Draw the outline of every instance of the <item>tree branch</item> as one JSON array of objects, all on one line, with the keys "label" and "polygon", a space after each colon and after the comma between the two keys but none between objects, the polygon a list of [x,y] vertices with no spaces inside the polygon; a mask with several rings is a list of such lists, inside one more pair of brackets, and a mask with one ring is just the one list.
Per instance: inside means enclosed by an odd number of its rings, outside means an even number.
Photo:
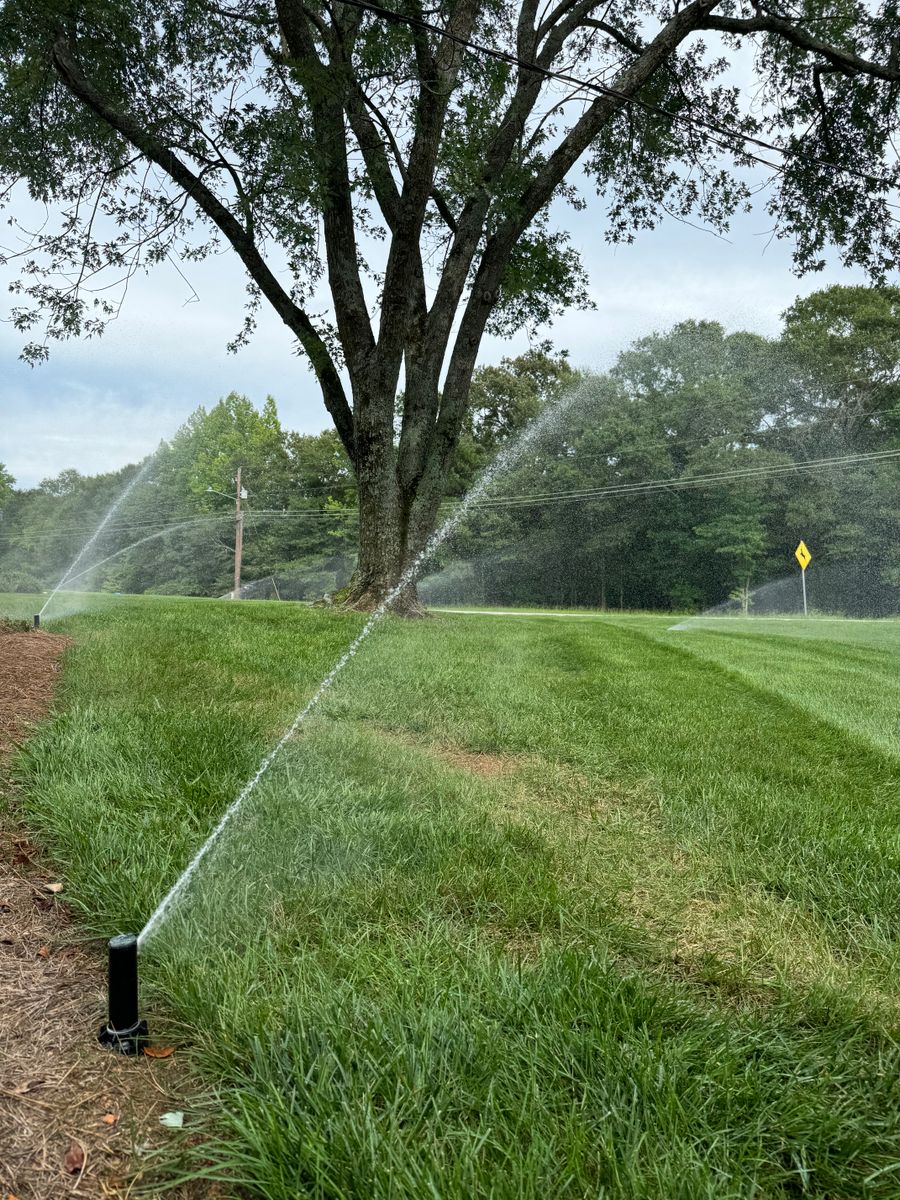
[{"label": "tree branch", "polygon": [[[583,7],[583,0],[560,0],[539,25],[535,31],[536,43],[540,42],[551,29],[557,26],[562,19],[570,17],[573,10],[581,11]],[[590,8],[596,7],[598,0],[590,5]]]},{"label": "tree branch", "polygon": [[310,360],[318,378],[326,407],[352,462],[355,458],[352,416],[339,375],[324,342],[305,312],[297,306],[272,273],[247,231],[205,183],[153,133],[129,114],[116,109],[86,77],[73,55],[67,38],[61,33],[53,44],[52,62],[58,76],[65,87],[99,118],[162,170],[189,196],[230,242],[253,280],[289,329],[294,333]]},{"label": "tree branch", "polygon": [[582,21],[583,25],[600,30],[605,33],[615,41],[633,53],[638,54],[642,53],[645,47],[641,41],[612,26],[608,22],[591,18],[587,18]]},{"label": "tree branch", "polygon": [[823,67],[820,63],[813,67],[812,76],[813,84],[821,115],[821,125],[823,137],[828,155],[833,158],[834,154],[831,138],[828,109],[821,81],[821,76],[823,72],[836,70],[836,68]]},{"label": "tree branch", "polygon": [[421,261],[420,240],[427,202],[433,191],[435,171],[447,107],[457,79],[462,56],[458,40],[470,37],[478,11],[480,0],[461,0],[453,8],[433,61],[433,78],[421,77],[416,127],[405,175],[400,205],[400,219],[389,250],[385,273],[379,333],[378,358],[379,384],[384,387],[391,378],[396,380],[408,341],[407,328],[412,313],[409,290],[404,283],[417,260]]},{"label": "tree branch", "polygon": [[740,35],[762,32],[775,34],[799,48],[824,59],[837,69],[849,75],[862,74],[890,82],[900,82],[900,66],[877,63],[825,42],[794,23],[776,15],[766,13],[752,18],[738,18],[708,15],[699,28]]},{"label": "tree branch", "polygon": [[359,269],[359,260],[347,152],[347,141],[344,115],[347,87],[345,65],[338,44],[336,61],[326,64],[319,58],[307,19],[299,0],[275,0],[276,11],[290,58],[288,64],[304,89],[313,119],[319,175],[323,193],[322,211],[329,279],[338,327],[351,377],[356,387],[367,374],[375,342]]},{"label": "tree branch", "polygon": [[[374,103],[356,82],[348,107],[351,126],[362,151],[382,213],[392,229],[396,220],[400,196],[387,161],[384,146],[385,141],[401,178],[405,183],[407,171],[400,149],[389,123]],[[452,232],[456,231],[456,220],[443,194],[437,186],[432,186],[430,196],[439,214]],[[387,209],[378,191],[378,185],[383,185]],[[365,110],[358,112],[360,102],[372,113],[371,117]],[[376,122],[384,137],[383,143],[375,126]],[[371,153],[371,163],[366,155]],[[383,157],[385,162],[378,161]]]},{"label": "tree branch", "polygon": [[[368,175],[378,204],[390,229],[395,229],[399,219],[400,194],[393,176],[384,143],[367,109],[371,104],[358,82],[354,79],[351,83],[347,104],[347,112],[351,128],[362,153]],[[402,176],[403,167],[399,157],[399,150],[394,143],[391,148]]]},{"label": "tree branch", "polygon": [[488,240],[462,318],[447,370],[440,412],[435,430],[435,455],[446,460],[455,446],[471,375],[484,329],[495,304],[505,268],[516,242],[533,218],[551,199],[557,188],[586,149],[612,119],[669,59],[680,43],[697,28],[718,0],[695,0],[672,18],[646,46],[642,54],[618,74],[605,95],[598,97],[560,143],[519,198],[515,213],[506,219]]}]

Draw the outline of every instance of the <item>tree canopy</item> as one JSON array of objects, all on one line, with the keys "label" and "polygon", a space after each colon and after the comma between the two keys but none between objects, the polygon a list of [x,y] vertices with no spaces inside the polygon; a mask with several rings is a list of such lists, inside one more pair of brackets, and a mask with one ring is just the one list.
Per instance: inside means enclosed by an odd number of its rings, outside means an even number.
[{"label": "tree canopy", "polygon": [[[293,334],[316,374],[325,404],[358,479],[361,529],[359,603],[381,597],[427,538],[445,490],[468,407],[468,393],[483,333],[536,327],[570,304],[590,302],[581,260],[551,208],[560,198],[580,207],[598,193],[606,239],[627,242],[668,213],[722,230],[752,193],[747,168],[760,163],[772,178],[768,203],[775,235],[792,238],[798,270],[818,269],[828,244],[880,277],[898,262],[900,231],[890,199],[900,178],[893,145],[898,109],[900,15],[893,0],[874,6],[834,0],[825,19],[813,0],[782,10],[765,3],[563,0],[540,7],[535,0],[444,0],[433,8],[360,0],[174,0],[162,7],[142,0],[4,0],[0,16],[0,195],[11,196],[20,179],[51,214],[14,254],[24,262],[13,319],[28,338],[25,357],[39,361],[53,338],[97,334],[119,306],[112,284],[172,255],[191,260],[228,245],[248,272],[248,310],[234,344],[251,335],[259,304],[268,302]],[[754,83],[746,97],[727,70],[745,41],[753,46]],[[395,399],[402,386],[402,415],[395,430]]]}]

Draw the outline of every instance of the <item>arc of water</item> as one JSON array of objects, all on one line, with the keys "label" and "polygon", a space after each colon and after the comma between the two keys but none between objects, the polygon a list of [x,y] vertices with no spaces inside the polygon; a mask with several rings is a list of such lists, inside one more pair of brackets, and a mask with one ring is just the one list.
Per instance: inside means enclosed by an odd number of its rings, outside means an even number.
[{"label": "arc of water", "polygon": [[74,579],[81,578],[88,571],[84,571],[77,575],[72,574],[99,537],[111,519],[140,480],[145,476],[153,462],[155,456],[151,456],[143,466],[135,475],[107,512],[92,535],[84,545],[65,573],[53,589],[39,612],[41,617],[54,598],[64,585]]},{"label": "arc of water", "polygon": [[[72,583],[130,550],[134,549],[150,541],[168,534],[175,533],[187,527],[211,522],[209,517],[187,519],[183,522],[160,529],[124,547],[101,559],[94,562],[77,574],[68,576],[66,583]],[[233,517],[223,516],[214,520],[228,520],[233,521]]]},{"label": "arc of water", "polygon": [[318,705],[331,686],[396,600],[416,579],[423,565],[445,541],[498,475],[509,469],[580,394],[579,388],[549,406],[510,444],[504,448],[445,522],[432,536],[395,585],[369,617],[346,651],[322,680],[310,700],[297,714],[280,739],[262,761],[257,770],[226,809],[217,824],[149,918],[138,937],[138,948],[142,947],[183,895],[200,865],[218,842],[227,827],[307,717]]}]

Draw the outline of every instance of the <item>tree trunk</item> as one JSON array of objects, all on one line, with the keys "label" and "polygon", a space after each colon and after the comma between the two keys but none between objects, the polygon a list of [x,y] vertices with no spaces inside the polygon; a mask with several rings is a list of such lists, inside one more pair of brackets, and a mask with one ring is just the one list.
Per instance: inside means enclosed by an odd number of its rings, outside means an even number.
[{"label": "tree trunk", "polygon": [[386,602],[392,611],[405,616],[423,616],[425,611],[419,600],[416,585],[423,564],[419,559],[433,532],[446,481],[448,463],[429,462],[425,476],[411,475],[405,446],[394,447],[393,421],[370,436],[357,436],[356,468],[359,502],[359,551],[357,568],[342,601],[344,606],[358,611],[372,611]]},{"label": "tree trunk", "polygon": [[[392,611],[409,616],[425,615],[415,587],[424,564],[420,559],[434,532],[461,430],[462,418],[443,430],[440,419],[442,398],[435,373],[422,370],[414,355],[407,351],[408,364],[401,433],[397,440],[395,427],[396,397],[391,380],[369,382],[367,391],[354,397],[354,463],[359,495],[359,552],[357,569],[341,602],[348,608],[370,612],[386,602]],[[464,393],[457,403],[464,409],[475,358],[466,374],[459,370],[457,383]]]},{"label": "tree trunk", "polygon": [[358,611],[373,611],[386,603],[389,610],[399,615],[414,617],[425,616],[425,610],[419,599],[417,589],[417,573],[413,568],[417,552],[410,547],[403,535],[403,512],[396,496],[391,498],[360,488],[360,520],[358,564],[342,602],[344,607]]},{"label": "tree trunk", "polygon": [[[359,550],[357,567],[342,601],[344,607],[359,611],[373,611],[386,602],[391,611],[403,616],[422,616],[425,612],[418,599],[415,573],[410,571],[415,555],[408,539],[408,521],[404,516],[404,504],[395,480],[384,471],[373,476],[361,472],[359,480]],[[404,582],[405,573],[412,576]]]}]

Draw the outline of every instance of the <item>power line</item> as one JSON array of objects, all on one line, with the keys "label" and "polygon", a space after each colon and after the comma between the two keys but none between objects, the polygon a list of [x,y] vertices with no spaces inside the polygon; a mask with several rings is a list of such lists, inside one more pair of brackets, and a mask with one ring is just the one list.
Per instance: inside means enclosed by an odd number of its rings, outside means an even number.
[{"label": "power line", "polygon": [[[724,482],[823,469],[840,469],[900,459],[900,449],[893,449],[827,457],[799,462],[751,466],[689,477],[679,476],[653,480],[530,494],[499,495],[474,502],[473,508],[514,508],[641,493],[659,490],[680,490]],[[354,508],[327,510],[311,510],[253,509],[251,515],[279,522],[309,521],[324,522],[333,520],[354,521],[358,519],[358,511]],[[115,528],[112,532],[136,532],[148,528],[163,534],[171,529],[180,530],[234,519],[232,514],[218,514],[191,519],[177,518],[166,523]],[[37,540],[55,540],[63,530],[53,532],[29,533],[0,537],[0,542],[22,546]],[[577,464],[580,458],[605,456],[576,456],[569,461]],[[85,527],[81,525],[75,528],[80,533]]]},{"label": "power line", "polygon": [[[577,465],[582,462],[613,459],[619,460],[637,457],[655,449],[676,450],[682,447],[697,445],[712,445],[717,441],[724,440],[728,443],[739,443],[767,439],[773,436],[788,438],[807,430],[818,430],[831,417],[838,415],[837,411],[825,409],[816,419],[794,425],[758,426],[752,429],[739,432],[724,430],[710,430],[702,434],[690,437],[676,436],[655,441],[645,441],[625,449],[610,450],[606,452],[588,453],[576,448],[571,455],[560,457],[556,449],[536,447],[535,456],[544,456],[564,465]],[[900,413],[900,406],[895,403],[885,407],[868,409],[863,415],[865,419],[888,413]],[[319,490],[333,493],[333,488],[325,487],[319,489],[308,487],[307,492]],[[259,512],[277,512],[282,510],[253,510]],[[749,446],[740,448],[753,450]]]},{"label": "power line", "polygon": [[[85,523],[76,526],[68,527],[60,527],[55,530],[42,530],[35,532],[24,530],[17,534],[0,536],[0,542],[30,543],[34,541],[53,541],[65,534],[78,533],[83,534],[85,530]],[[161,525],[157,522],[132,526],[106,527],[109,533],[125,533],[140,532],[144,530],[164,530],[171,527],[188,524],[197,525],[228,518],[219,517],[213,518],[198,518],[194,519],[182,517]]]},{"label": "power line", "polygon": [[[233,522],[235,515],[228,513],[218,515],[198,517],[193,519],[181,517],[161,524],[157,522],[142,525],[109,527],[110,533],[126,533],[139,532],[145,529],[157,530],[162,534],[169,529],[184,528],[188,523],[191,527],[207,524],[213,524],[224,521]],[[290,520],[308,520],[355,519],[358,515],[355,509],[341,510],[298,510],[253,510],[254,517],[262,515],[272,518],[282,518]],[[43,531],[32,533],[24,531],[18,534],[0,536],[0,543],[17,544],[25,547],[33,541],[50,541],[58,539],[61,535],[67,532],[83,533],[85,526],[83,524],[67,528],[61,527],[54,531]]]},{"label": "power line", "polygon": [[900,458],[900,449],[836,457],[796,463],[772,464],[768,466],[710,473],[702,476],[680,477],[610,485],[596,488],[546,492],[532,495],[515,495],[495,497],[473,502],[472,508],[512,508],[537,506],[617,496],[641,494],[664,490],[681,490],[767,476],[828,469],[842,469]]}]

